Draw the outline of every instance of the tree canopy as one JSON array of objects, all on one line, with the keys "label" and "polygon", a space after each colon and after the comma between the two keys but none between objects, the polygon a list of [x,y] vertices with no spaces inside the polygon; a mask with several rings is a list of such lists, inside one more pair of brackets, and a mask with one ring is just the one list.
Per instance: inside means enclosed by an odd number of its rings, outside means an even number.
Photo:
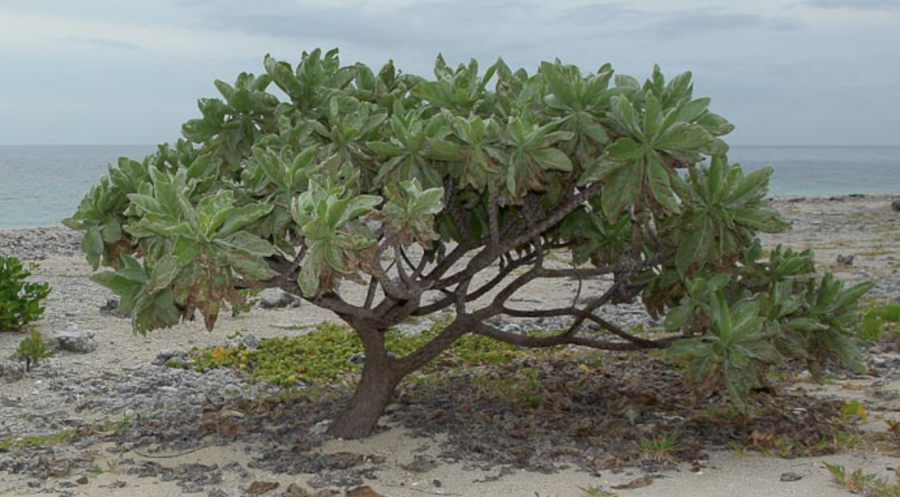
[{"label": "tree canopy", "polygon": [[[279,287],[334,312],[359,334],[367,356],[362,378],[346,412],[331,425],[334,434],[350,438],[369,434],[397,383],[468,332],[534,348],[564,344],[615,350],[668,348],[670,358],[684,362],[696,382],[721,384],[740,406],[766,369],[792,356],[813,362],[835,358],[852,367],[861,365],[851,339],[854,305],[870,284],[848,288],[828,275],[817,281],[811,253],[779,249],[764,253],[756,234],[781,232],[789,226],[766,199],[771,166],[747,174],[727,159],[728,145],[721,139],[734,127],[709,109],[709,98],[694,98],[690,72],[667,80],[656,66],[647,82],[615,73],[608,63],[589,73],[558,61],[542,63],[534,74],[498,61],[481,73],[477,61],[451,68],[438,56],[432,79],[399,72],[390,61],[377,72],[362,64],[341,65],[336,51],[314,50],[294,65],[266,56],[263,75],[241,73],[233,84],[215,81],[220,97],[199,100],[200,116],[183,124],[183,139],[139,161],[124,158],[89,192],[66,225],[84,231],[83,250],[93,267],[109,266],[93,279],[121,296],[120,309],[131,313],[135,331],[142,333],[200,315],[212,330],[222,309],[242,303],[241,288]],[[587,281],[611,275],[613,281],[597,294],[579,295],[569,305],[523,310],[507,304],[525,285],[544,280]],[[391,357],[384,349],[383,332],[406,319],[451,310],[452,322],[420,349],[404,357]],[[654,316],[665,317],[664,332],[652,336],[625,329],[598,316],[597,309],[639,298]],[[538,336],[514,334],[488,324],[496,315],[516,318],[569,317],[570,326]],[[360,302],[345,299],[341,290],[346,282],[363,285],[367,296]],[[549,254],[568,254],[566,267],[547,263]],[[489,279],[477,276],[491,267],[498,269]]]}]

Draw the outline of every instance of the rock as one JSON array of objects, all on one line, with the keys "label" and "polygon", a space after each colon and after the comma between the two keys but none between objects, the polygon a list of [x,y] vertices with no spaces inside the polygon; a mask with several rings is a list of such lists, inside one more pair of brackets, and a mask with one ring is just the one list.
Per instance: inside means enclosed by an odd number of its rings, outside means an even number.
[{"label": "rock", "polygon": [[157,366],[163,366],[168,365],[178,367],[182,367],[191,359],[190,355],[186,351],[174,350],[163,350],[154,359],[151,364]]},{"label": "rock", "polygon": [[277,288],[268,288],[259,293],[259,307],[266,309],[294,307],[299,306],[300,299],[296,296]]},{"label": "rock", "polygon": [[896,200],[892,202],[891,206],[892,210],[896,212],[900,212],[900,200]]},{"label": "rock", "polygon": [[837,257],[837,264],[846,266],[850,266],[853,265],[853,260],[854,262],[855,255],[851,255],[847,256],[840,254]]},{"label": "rock", "polygon": [[781,474],[780,479],[781,482],[795,482],[801,480],[802,476],[794,472],[786,472]]},{"label": "rock", "polygon": [[113,316],[119,318],[129,318],[131,317],[129,313],[121,312],[118,309],[119,303],[119,299],[112,297],[114,298],[108,298],[105,304],[99,308],[99,313]]},{"label": "rock", "polygon": [[[0,361],[0,376],[11,382],[16,381],[24,377],[26,370],[25,364],[20,361]],[[4,399],[4,406],[5,404],[5,397]]]},{"label": "rock", "polygon": [[253,351],[257,349],[259,341],[255,335],[251,334],[246,335],[240,334],[240,335],[233,337],[227,339],[225,345],[229,348],[236,348],[243,345],[246,350]]},{"label": "rock", "polygon": [[64,350],[79,353],[90,353],[97,349],[98,343],[94,338],[94,332],[86,330],[79,330],[76,324],[71,323],[67,323],[62,331],[58,332],[57,337],[57,342],[60,348]]}]

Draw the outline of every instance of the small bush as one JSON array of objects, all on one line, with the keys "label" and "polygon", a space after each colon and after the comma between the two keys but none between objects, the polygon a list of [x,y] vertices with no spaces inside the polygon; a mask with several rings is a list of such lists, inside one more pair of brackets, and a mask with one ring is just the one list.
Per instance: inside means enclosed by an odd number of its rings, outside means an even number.
[{"label": "small bush", "polygon": [[16,350],[14,357],[19,360],[24,362],[26,371],[30,371],[31,367],[43,360],[50,357],[54,354],[53,346],[53,342],[45,341],[40,333],[36,330],[31,330],[28,336],[21,341]]},{"label": "small bush", "polygon": [[[30,271],[24,269],[23,265],[17,258],[0,256],[0,331],[19,331],[27,324],[40,318],[44,312],[44,308],[41,303],[50,293],[49,283],[29,283],[25,281],[31,275]],[[28,270],[33,270],[37,268],[37,264],[31,263]]]}]

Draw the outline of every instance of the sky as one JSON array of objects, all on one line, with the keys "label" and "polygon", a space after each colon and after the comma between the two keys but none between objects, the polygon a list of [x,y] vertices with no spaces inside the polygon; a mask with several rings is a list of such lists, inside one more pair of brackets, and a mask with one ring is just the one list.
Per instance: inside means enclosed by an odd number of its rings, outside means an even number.
[{"label": "sky", "polygon": [[0,145],[63,144],[152,144],[176,141],[182,122],[198,116],[197,99],[216,96],[213,80],[233,81],[240,72],[262,73],[266,53],[295,64],[304,50],[339,48],[343,64],[362,62],[376,69],[391,59],[402,71],[428,77],[439,52],[453,66],[476,58],[484,68],[501,56],[510,66],[534,72],[541,61],[559,58],[589,73],[609,61],[617,72],[645,79],[657,63],[669,78],[688,70],[694,74],[695,96],[712,97],[712,110],[734,123],[737,129],[725,139],[736,145],[900,145],[900,0],[639,0],[619,1],[565,0],[273,0],[254,2],[239,0],[0,0]]}]

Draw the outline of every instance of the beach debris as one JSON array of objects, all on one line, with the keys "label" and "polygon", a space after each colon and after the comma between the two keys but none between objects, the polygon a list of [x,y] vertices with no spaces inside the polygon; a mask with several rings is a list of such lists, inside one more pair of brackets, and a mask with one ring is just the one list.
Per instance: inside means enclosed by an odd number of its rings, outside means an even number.
[{"label": "beach debris", "polygon": [[781,474],[780,479],[781,482],[795,482],[800,480],[803,478],[800,474],[793,472],[786,472]]},{"label": "beach debris", "polygon": [[252,495],[259,495],[277,489],[279,486],[279,482],[257,481],[253,481],[245,491],[245,493]]},{"label": "beach debris", "polygon": [[406,470],[418,473],[426,472],[436,468],[438,465],[436,460],[432,456],[421,454],[414,455],[414,460],[406,464],[402,464],[401,467]]},{"label": "beach debris", "polygon": [[839,254],[837,257],[837,264],[845,266],[849,266],[853,265],[855,255],[847,255]]},{"label": "beach debris", "polygon": [[370,487],[366,485],[362,485],[347,490],[345,494],[348,497],[386,497],[382,494],[377,492]]},{"label": "beach debris", "polygon": [[645,475],[630,481],[624,484],[612,486],[611,488],[617,490],[642,488],[650,485],[653,483],[653,479],[650,475]]},{"label": "beach debris", "polygon": [[62,350],[79,353],[89,353],[95,351],[98,347],[98,342],[94,339],[95,332],[88,330],[80,330],[76,324],[72,323],[67,323],[62,330],[57,333],[57,343]]},{"label": "beach debris", "polygon": [[259,297],[259,307],[267,309],[297,307],[300,303],[300,299],[298,297],[278,288],[269,288],[260,292]]},{"label": "beach debris", "polygon": [[122,312],[118,310],[119,303],[119,299],[112,297],[113,298],[108,298],[105,304],[99,308],[99,312],[102,314],[108,315],[119,318],[130,318],[130,314],[126,312]]}]

